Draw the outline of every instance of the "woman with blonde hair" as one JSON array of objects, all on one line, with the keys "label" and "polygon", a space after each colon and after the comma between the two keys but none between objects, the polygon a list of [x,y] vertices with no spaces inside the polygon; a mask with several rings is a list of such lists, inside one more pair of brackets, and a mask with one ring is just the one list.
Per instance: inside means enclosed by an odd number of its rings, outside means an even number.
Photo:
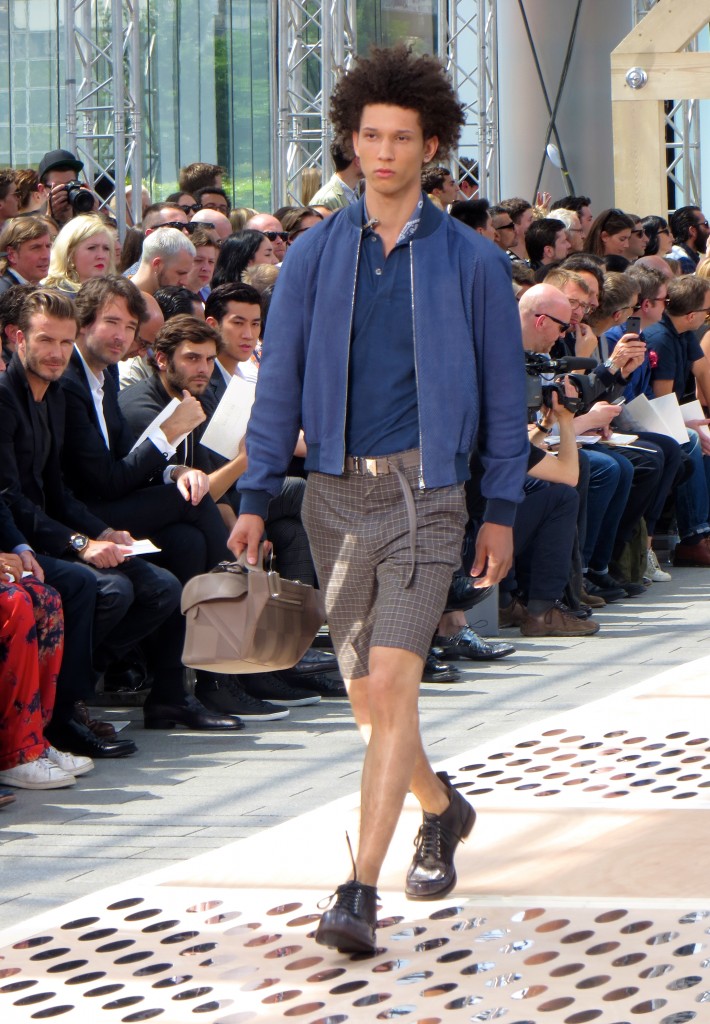
[{"label": "woman with blonde hair", "polygon": [[46,287],[55,288],[71,294],[76,293],[84,282],[93,278],[115,274],[115,233],[97,213],[76,216],[61,229],[53,245],[48,274],[42,283]]}]

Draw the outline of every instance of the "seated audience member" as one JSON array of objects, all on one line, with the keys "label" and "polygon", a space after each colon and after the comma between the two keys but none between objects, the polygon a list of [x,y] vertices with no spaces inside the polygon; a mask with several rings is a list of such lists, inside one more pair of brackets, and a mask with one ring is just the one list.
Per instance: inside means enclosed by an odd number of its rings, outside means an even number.
[{"label": "seated audience member", "polygon": [[[655,365],[651,365],[651,381],[653,392],[656,397],[674,392],[679,402],[694,398],[694,393],[688,394],[688,383],[692,378],[704,395],[710,394],[710,362],[697,340],[697,332],[710,311],[710,281],[691,274],[668,282],[668,302],[659,322],[649,327],[644,333],[649,350],[656,353]],[[710,440],[707,444],[707,450],[710,455]]]},{"label": "seated audience member", "polygon": [[51,242],[47,224],[37,218],[31,217],[21,218],[17,217],[6,222],[0,234],[0,251],[3,255],[0,259],[0,295],[15,285],[38,285],[48,272],[50,262]]},{"label": "seated audience member", "polygon": [[142,229],[146,236],[161,227],[169,226],[181,230],[185,231],[185,227],[191,220],[180,205],[175,202],[166,201],[154,203],[145,210],[141,224]]},{"label": "seated audience member", "polygon": [[679,262],[683,274],[692,274],[705,254],[710,231],[707,219],[699,207],[690,205],[679,208],[672,213],[669,220],[670,229],[673,236],[674,244],[668,254]]},{"label": "seated audience member", "polygon": [[[246,207],[237,207],[231,211],[229,218],[230,228],[230,233],[235,233],[249,226],[248,221],[257,215],[258,211],[252,208]],[[280,221],[277,213],[273,216]]]},{"label": "seated audience member", "polygon": [[516,243],[518,232],[518,228],[507,211],[501,206],[490,206],[490,212],[493,226],[495,230],[495,241],[498,246],[505,251],[513,263],[518,262],[524,262],[525,267],[528,267],[527,261],[521,261],[516,258],[510,247]]},{"label": "seated audience member", "polygon": [[206,322],[220,333],[223,346],[216,361],[210,384],[210,390],[216,404],[221,399],[232,376],[236,375],[255,382],[259,366],[254,360],[254,353],[262,332],[262,320],[261,299],[257,290],[244,283],[223,284],[212,291],[205,306]]},{"label": "seated audience member", "polygon": [[200,204],[201,210],[216,211],[228,218],[231,210],[231,203],[227,194],[223,188],[212,185],[197,189],[194,194],[196,202]]},{"label": "seated audience member", "polygon": [[2,345],[2,365],[0,371],[9,364],[16,347],[17,326],[25,299],[35,288],[35,286],[14,285],[6,291],[0,294],[0,338]]},{"label": "seated audience member", "polygon": [[658,255],[662,257],[668,255],[673,247],[673,240],[668,222],[662,216],[650,215],[642,219],[642,224],[647,237],[647,241],[644,256]]},{"label": "seated audience member", "polygon": [[52,247],[48,272],[42,284],[48,288],[55,288],[71,295],[75,294],[84,282],[90,279],[115,273],[115,234],[98,214],[87,214],[72,218],[60,231]]},{"label": "seated audience member", "polygon": [[672,263],[678,268],[678,262],[673,260],[669,261],[665,258],[658,255],[644,255],[633,263],[634,268],[644,268],[656,271],[669,280],[673,279],[676,276],[683,276],[679,274],[676,275],[669,264]]},{"label": "seated audience member", "polygon": [[18,207],[18,216],[24,217],[43,213],[47,205],[47,199],[44,186],[41,182],[37,171],[31,168],[16,171],[15,182],[17,191]]},{"label": "seated audience member", "polygon": [[[214,400],[207,400],[206,393],[217,356],[224,347],[219,333],[207,323],[188,316],[176,316],[158,332],[154,348],[154,358],[157,368],[153,377],[121,392],[118,402],[135,436],[139,435],[172,398],[185,399],[190,395],[200,400],[208,417],[215,410]],[[279,570],[285,577],[313,584],[315,576],[306,535],[299,518],[304,488],[304,481],[287,479],[282,494],[271,503],[267,520],[267,535],[277,551]],[[229,526],[236,520],[239,497],[232,486],[246,467],[246,454],[242,449],[232,461],[226,461],[199,443],[206,422],[192,431],[181,444],[178,452],[180,463],[204,470],[208,474],[210,495],[218,504]],[[249,697],[267,701],[273,696],[281,705],[299,699],[286,694],[283,683],[255,675],[244,678],[242,685],[249,694],[245,696],[234,680],[223,682],[232,709],[241,700],[239,716],[256,720],[284,717],[272,709],[250,708]],[[225,694],[211,690],[198,690],[198,696],[211,708],[228,713]],[[314,702],[303,696],[303,703]]]},{"label": "seated audience member", "polygon": [[127,276],[131,276],[137,269],[140,261],[145,234],[141,229],[134,227],[128,227],[125,236],[121,252],[121,256],[117,264],[118,272]]},{"label": "seated audience member", "polygon": [[590,297],[591,287],[581,274],[557,266],[545,276],[545,283],[558,288],[567,298],[570,304],[570,330],[565,337],[561,338],[554,350],[555,355],[567,354],[583,358],[591,358],[597,347],[597,339],[591,328],[583,321],[590,311]]},{"label": "seated audience member", "polygon": [[330,146],[330,155],[335,169],[331,178],[311,196],[309,200],[303,199],[303,206],[322,206],[333,211],[345,207],[358,200],[358,186],[362,178],[359,159],[354,153],[351,142],[346,145],[338,141],[333,141]]},{"label": "seated audience member", "polygon": [[244,226],[248,229],[259,231],[267,237],[272,244],[274,256],[278,265],[283,261],[287,247],[288,235],[280,221],[270,214],[266,213],[258,213],[247,221]]},{"label": "seated audience member", "polygon": [[564,223],[553,218],[541,218],[532,221],[525,234],[525,246],[531,267],[535,269],[558,262],[566,257],[570,251],[570,247]]},{"label": "seated audience member", "polygon": [[288,246],[294,244],[304,231],[308,230],[316,226],[324,219],[322,213],[316,210],[312,207],[291,208],[279,218],[283,225],[284,230],[288,232]]},{"label": "seated audience member", "polygon": [[175,316],[183,314],[205,319],[204,306],[199,296],[187,287],[180,285],[167,285],[157,290],[154,297],[163,315],[163,320],[160,325]]},{"label": "seated audience member", "polygon": [[199,229],[190,236],[196,252],[192,271],[186,286],[199,295],[203,303],[208,296],[220,248],[219,244],[203,229]]},{"label": "seated audience member", "polygon": [[490,212],[490,205],[487,199],[473,199],[466,201],[457,201],[452,204],[450,211],[451,216],[475,230],[480,234],[492,241],[496,241],[497,233],[493,225],[493,219]]},{"label": "seated audience member", "polygon": [[511,260],[527,260],[528,256],[525,244],[525,235],[534,218],[534,211],[531,203],[524,199],[517,197],[501,201],[500,206],[509,216],[516,228],[515,240],[508,245],[507,251]]},{"label": "seated audience member", "polygon": [[549,216],[557,216],[557,210],[567,210],[577,213],[582,231],[581,238],[585,243],[593,220],[593,215],[591,209],[591,198],[587,196],[576,196],[570,195],[551,202]]},{"label": "seated audience member", "polygon": [[631,230],[626,257],[632,263],[645,255],[648,242],[648,238],[641,217],[635,214],[629,214],[634,226]]},{"label": "seated audience member", "polygon": [[242,273],[248,266],[262,263],[267,264],[275,264],[273,245],[262,232],[245,229],[229,237],[221,247],[213,275],[212,286],[215,288],[223,284],[240,282]]},{"label": "seated audience member", "polygon": [[167,227],[162,227],[151,232],[144,241],[141,260],[137,270],[132,279],[133,283],[142,291],[152,295],[160,288],[169,285],[185,285],[193,269],[195,253],[195,248],[191,240],[178,229]]},{"label": "seated audience member", "polygon": [[[77,777],[93,769],[92,759],[57,751],[45,737],[43,732],[51,720],[62,657],[64,628],[61,600],[57,591],[46,585],[40,567],[36,566],[33,575],[22,577],[25,570],[21,555],[0,550],[0,784],[27,789],[54,789],[73,785]],[[23,540],[6,505],[0,500],[0,549],[23,548]]]},{"label": "seated audience member", "polygon": [[604,210],[594,219],[585,242],[585,251],[594,255],[605,257],[612,255],[628,258],[629,242],[634,225],[633,219],[622,211],[614,208],[609,208]]},{"label": "seated audience member", "polygon": [[473,199],[478,196],[479,188],[479,167],[478,162],[470,158],[460,157],[459,162],[461,173],[458,183],[459,190],[462,196],[467,200]]},{"label": "seated audience member", "polygon": [[[75,704],[90,698],[94,684],[92,650],[96,669],[101,670],[146,638],[151,638],[179,604],[180,583],[169,573],[138,558],[125,558],[125,546],[131,543],[130,535],[93,515],[65,486],[61,470],[65,407],[60,378],[69,361],[78,329],[72,301],[60,292],[40,289],[29,295],[22,310],[17,336],[17,350],[6,373],[0,379],[0,485],[19,532],[23,535],[29,566],[40,563],[48,582],[60,592],[66,615],[65,651],[52,721],[45,734],[56,747],[92,757],[115,757],[133,753],[136,746],[129,740],[96,736],[76,715]],[[159,693],[182,683],[182,671],[165,647],[153,662]]]},{"label": "seated audience member", "polygon": [[578,214],[575,211],[559,208],[554,211],[554,219],[560,220],[565,226],[566,236],[570,246],[570,253],[579,252],[583,251],[584,241],[584,231],[581,225]]},{"label": "seated audience member", "polygon": [[230,218],[216,209],[203,209],[194,214],[190,225],[192,230],[196,230],[198,226],[209,233],[215,242],[221,243],[233,234],[234,230]]},{"label": "seated audience member", "polygon": [[301,173],[301,203],[308,206],[311,202],[311,197],[321,188],[322,182],[322,175],[320,169],[314,166],[304,167]]},{"label": "seated audience member", "polygon": [[444,210],[451,204],[460,198],[457,181],[453,178],[449,168],[440,165],[423,169],[421,177],[422,191],[431,198],[437,201]]},{"label": "seated audience member", "polygon": [[179,191],[195,195],[196,191],[202,188],[213,186],[221,189],[223,176],[227,173],[224,167],[203,162],[194,162],[180,169],[179,176]]},{"label": "seated audience member", "polygon": [[201,209],[201,204],[197,202],[193,194],[188,192],[183,192],[179,191],[169,195],[164,201],[177,205],[185,214],[190,222],[194,214]]},{"label": "seated audience member", "polygon": [[[141,292],[146,308],[146,318],[140,324],[134,340],[122,360],[118,363],[119,379],[119,386],[121,390],[139,381],[150,378],[154,372],[150,360],[152,353],[152,347],[158,332],[164,323],[164,317],[161,309],[155,297],[145,292]],[[167,286],[180,288],[182,286]]]}]

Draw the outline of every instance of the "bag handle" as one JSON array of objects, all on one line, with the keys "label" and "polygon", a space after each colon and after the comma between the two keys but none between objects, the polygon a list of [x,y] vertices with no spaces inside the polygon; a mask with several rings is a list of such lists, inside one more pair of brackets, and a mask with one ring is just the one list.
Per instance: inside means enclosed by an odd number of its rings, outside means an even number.
[{"label": "bag handle", "polygon": [[[259,544],[257,563],[254,565],[247,563],[247,551],[246,547],[237,560],[236,564],[246,571],[268,572],[272,571],[273,551],[273,547],[269,550],[268,554],[265,554],[265,545],[263,541]],[[268,558],[268,565],[265,563]]]}]

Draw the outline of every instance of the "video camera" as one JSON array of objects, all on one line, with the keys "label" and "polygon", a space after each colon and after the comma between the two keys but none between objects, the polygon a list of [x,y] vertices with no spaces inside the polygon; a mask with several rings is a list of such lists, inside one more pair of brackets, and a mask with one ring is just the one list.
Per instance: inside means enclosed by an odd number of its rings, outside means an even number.
[{"label": "video camera", "polygon": [[[541,406],[552,407],[552,395],[557,394],[559,404],[574,414],[587,412],[591,407],[606,391],[606,386],[595,376],[581,373],[569,372],[576,370],[592,370],[598,365],[596,360],[576,357],[564,357],[557,359],[551,359],[544,353],[525,352],[525,366],[527,377],[527,406],[530,413],[536,412]],[[569,381],[577,393],[573,398],[565,393],[565,379]],[[552,375],[552,380],[548,381],[541,379],[541,375]]]},{"label": "video camera", "polygon": [[92,212],[94,208],[94,194],[84,186],[80,180],[73,180],[64,186],[67,193],[67,198],[70,206],[75,214],[82,214]]}]

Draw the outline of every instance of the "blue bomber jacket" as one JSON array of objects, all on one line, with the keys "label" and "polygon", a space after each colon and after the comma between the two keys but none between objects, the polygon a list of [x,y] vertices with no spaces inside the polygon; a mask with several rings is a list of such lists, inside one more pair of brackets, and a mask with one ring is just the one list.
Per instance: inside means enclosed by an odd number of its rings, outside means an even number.
[{"label": "blue bomber jacket", "polygon": [[[483,466],[482,491],[487,500],[486,521],[512,526],[528,462],[523,348],[518,313],[511,286],[509,261],[497,246],[425,201],[418,235],[409,242],[412,291],[412,314],[421,444],[420,487],[432,488],[451,485],[468,479],[470,454],[476,448]],[[242,495],[240,510],[265,517],[269,499],[279,493],[301,426],[308,446],[306,469],[339,476],[344,469],[346,412],[352,320],[363,226],[362,199],[305,233],[289,252],[278,278],[270,308],[255,399],[247,435],[248,468],[238,485]]]}]

